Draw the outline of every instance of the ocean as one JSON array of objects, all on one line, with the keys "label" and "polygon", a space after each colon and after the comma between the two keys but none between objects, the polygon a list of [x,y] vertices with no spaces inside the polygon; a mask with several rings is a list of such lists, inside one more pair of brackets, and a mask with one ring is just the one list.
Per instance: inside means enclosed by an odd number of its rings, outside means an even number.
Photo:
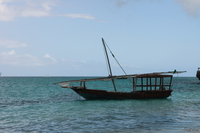
[{"label": "ocean", "polygon": [[[58,85],[53,83],[69,80],[79,79],[83,77],[54,77],[50,78],[40,77],[0,77],[0,132],[7,133],[27,133],[25,132],[34,133],[81,133],[134,133],[132,132],[141,133],[183,133],[200,132],[200,81],[195,77],[175,77],[173,78],[172,95],[166,99],[129,100],[86,100],[71,90],[66,88],[62,88]],[[92,86],[104,86],[100,83],[99,84],[95,84]],[[124,83],[124,80],[119,81]]]}]

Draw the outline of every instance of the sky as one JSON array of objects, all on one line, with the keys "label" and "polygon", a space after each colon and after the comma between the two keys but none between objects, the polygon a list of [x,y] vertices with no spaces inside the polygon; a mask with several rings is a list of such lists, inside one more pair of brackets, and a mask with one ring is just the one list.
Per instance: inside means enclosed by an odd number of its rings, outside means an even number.
[{"label": "sky", "polygon": [[[0,0],[0,71],[2,76],[107,76],[108,72],[101,38],[103,38],[127,74],[135,74],[171,71],[175,70],[188,72],[176,76],[186,76],[195,77],[197,69],[200,65],[199,57],[200,43],[200,0]],[[110,55],[110,59],[113,75],[123,75],[123,72],[113,58]]]}]

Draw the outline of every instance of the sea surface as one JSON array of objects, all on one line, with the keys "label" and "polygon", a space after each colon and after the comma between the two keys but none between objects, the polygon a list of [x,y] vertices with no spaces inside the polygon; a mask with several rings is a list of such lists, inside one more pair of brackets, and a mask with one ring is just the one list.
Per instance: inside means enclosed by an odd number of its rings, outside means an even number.
[{"label": "sea surface", "polygon": [[[166,99],[129,100],[86,100],[71,90],[66,88],[62,88],[58,85],[53,83],[69,80],[79,79],[82,77],[53,77],[49,78],[41,77],[0,77],[0,132],[5,133],[22,133],[26,132],[33,133],[80,133],[144,133],[185,133],[200,132],[200,81],[195,77],[175,77],[173,78],[172,95]],[[104,86],[103,84],[97,82],[98,83],[91,86]],[[126,81],[120,80],[121,84]]]}]

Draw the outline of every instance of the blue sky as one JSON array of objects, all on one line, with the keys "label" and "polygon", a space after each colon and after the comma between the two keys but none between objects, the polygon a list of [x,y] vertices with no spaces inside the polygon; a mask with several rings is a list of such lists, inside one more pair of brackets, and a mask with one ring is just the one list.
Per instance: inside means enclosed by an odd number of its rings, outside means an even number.
[{"label": "blue sky", "polygon": [[[184,70],[188,72],[179,76],[195,76],[197,68],[200,66],[199,56],[200,44],[200,0],[0,0],[0,71],[3,76],[96,76],[107,76],[108,74],[101,38],[105,38],[104,39],[128,75],[129,74],[155,72],[177,70]],[[111,58],[111,62],[113,71],[113,75],[119,75],[123,74],[120,68],[115,61]]]}]

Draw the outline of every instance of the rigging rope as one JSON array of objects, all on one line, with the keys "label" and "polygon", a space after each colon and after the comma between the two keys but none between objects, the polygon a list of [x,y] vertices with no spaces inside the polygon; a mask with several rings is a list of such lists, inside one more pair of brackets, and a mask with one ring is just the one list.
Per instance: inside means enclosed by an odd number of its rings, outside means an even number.
[{"label": "rigging rope", "polygon": [[[115,57],[114,55],[105,41],[103,40],[104,43],[110,52],[113,57],[120,67],[124,73],[126,76],[127,74],[118,61]],[[128,78],[133,85],[135,83],[129,78]],[[108,60],[107,57],[106,59]],[[114,82],[114,81],[113,80],[113,82]]]},{"label": "rigging rope", "polygon": [[124,69],[123,69],[121,65],[115,57],[114,55],[105,41],[104,41],[111,54],[120,67],[126,76],[127,74]]}]

